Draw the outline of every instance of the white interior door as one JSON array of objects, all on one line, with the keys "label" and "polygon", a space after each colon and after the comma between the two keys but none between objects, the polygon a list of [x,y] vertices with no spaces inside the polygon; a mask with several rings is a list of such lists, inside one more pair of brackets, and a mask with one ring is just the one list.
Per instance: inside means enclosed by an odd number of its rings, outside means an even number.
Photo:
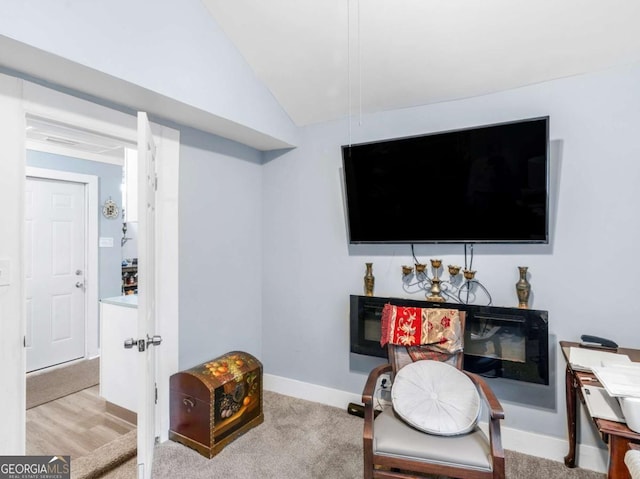
[{"label": "white interior door", "polygon": [[147,116],[144,112],[138,112],[138,176],[139,180],[138,197],[139,224],[138,236],[138,342],[146,342],[144,349],[138,344],[138,350],[145,349],[139,355],[138,407],[138,479],[147,479],[151,477],[155,437],[155,408],[156,396],[155,373],[155,354],[157,345],[147,339],[155,336],[156,314],[156,198],[157,179],[156,172],[156,149]]},{"label": "white interior door", "polygon": [[86,265],[85,184],[37,178],[28,178],[26,182],[25,209],[25,275],[26,297],[26,328],[25,343],[27,350],[27,372],[85,357],[85,298],[84,275]]}]

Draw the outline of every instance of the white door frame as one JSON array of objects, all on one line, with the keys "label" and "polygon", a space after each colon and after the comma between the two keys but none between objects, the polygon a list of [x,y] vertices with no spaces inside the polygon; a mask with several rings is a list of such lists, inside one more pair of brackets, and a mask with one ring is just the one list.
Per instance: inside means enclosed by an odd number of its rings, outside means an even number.
[{"label": "white door frame", "polygon": [[[17,198],[6,197],[8,202],[18,201],[16,213],[21,216],[21,222],[11,217],[7,227],[18,232],[12,242],[0,241],[11,264],[12,285],[0,287],[0,307],[6,304],[7,311],[19,317],[13,326],[4,330],[7,334],[0,335],[0,354],[4,368],[9,368],[13,373],[3,373],[8,385],[22,385],[17,392],[11,387],[11,398],[0,391],[0,405],[7,416],[11,418],[0,442],[0,454],[7,453],[14,455],[24,454],[26,419],[24,383],[26,356],[22,341],[25,330],[24,281],[20,279],[24,273],[24,214],[25,166],[25,129],[27,115],[45,118],[103,133],[135,143],[137,138],[136,117],[19,79],[0,74],[0,92],[9,95],[4,98],[0,95],[4,107],[0,112],[0,124],[4,128],[0,136],[11,156],[5,160],[12,164],[0,168],[11,180],[20,175],[24,180],[19,184],[7,189],[8,195],[17,193]],[[158,166],[158,217],[164,231],[159,235],[157,272],[159,280],[158,297],[158,333],[163,336],[162,346],[158,348],[158,404],[160,441],[167,440],[169,425],[169,376],[178,371],[178,195],[180,131],[152,123],[152,130],[158,146],[160,162]],[[16,341],[16,331],[20,331],[20,343]],[[15,254],[19,248],[21,255]]]},{"label": "white door frame", "polygon": [[26,177],[79,183],[85,185],[85,263],[84,267],[85,287],[85,358],[92,358],[99,355],[98,313],[98,288],[99,282],[98,263],[98,176],[88,175],[71,172],[32,167],[26,166]]},{"label": "white door frame", "polygon": [[25,146],[26,126],[22,102],[22,81],[15,78],[0,74],[0,147],[3,158],[0,162],[0,200],[3,205],[11,205],[2,212],[3,231],[7,233],[0,236],[0,259],[3,269],[3,280],[0,286],[0,323],[2,331],[0,335],[0,383],[4,386],[0,391],[0,409],[4,413],[3,432],[0,436],[0,455],[23,455],[25,447],[25,403],[26,366],[23,341],[26,321],[24,266],[25,218]]}]

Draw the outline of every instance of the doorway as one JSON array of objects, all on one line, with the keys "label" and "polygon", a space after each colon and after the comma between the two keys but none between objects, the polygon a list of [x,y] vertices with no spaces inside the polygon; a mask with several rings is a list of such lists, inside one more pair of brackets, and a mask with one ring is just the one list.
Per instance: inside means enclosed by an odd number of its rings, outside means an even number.
[{"label": "doorway", "polygon": [[[121,191],[124,167],[115,163],[128,144],[108,137],[103,140],[99,134],[40,119],[33,121],[27,118],[27,129],[25,233],[26,285],[26,334],[27,372],[39,370],[27,378],[27,404],[36,406],[26,412],[26,450],[45,452],[37,447],[63,447],[66,455],[94,449],[116,434],[127,432],[136,427],[104,414],[104,403],[98,384],[100,374],[98,366],[100,353],[99,318],[99,299],[120,295],[120,282],[122,210]],[[74,345],[62,355],[40,359],[38,348],[46,341],[30,333],[38,330],[45,338],[51,338],[61,326],[66,326],[66,336],[73,336]],[[48,273],[49,265],[59,265],[54,272],[58,282],[64,283],[69,293],[57,291],[53,300],[42,294],[44,289],[35,287]],[[71,313],[68,303],[69,295],[79,295],[83,303],[74,310],[76,323],[71,326],[65,314],[56,314],[55,302],[62,302],[62,313]],[[35,215],[37,207],[68,215],[43,224],[42,215]],[[31,267],[30,255],[33,250],[39,253],[38,262],[46,270],[44,275]],[[116,205],[120,214],[103,214],[102,207],[105,202]],[[107,433],[88,442],[85,437],[97,428]],[[70,397],[81,398],[77,412],[73,413]],[[78,224],[69,221],[68,211],[73,206],[76,213],[74,218]],[[55,238],[48,237],[58,228],[67,236]],[[70,239],[68,229],[76,226],[78,238]],[[43,423],[37,419],[44,415],[51,419]],[[58,438],[46,443],[44,437]],[[70,343],[66,337],[57,343]],[[67,190],[72,190],[76,195],[71,197]],[[40,404],[49,398],[53,402]],[[34,436],[43,436],[35,442]],[[93,424],[89,430],[85,424]]]},{"label": "doorway", "polygon": [[[67,285],[84,292],[86,320],[82,354],[78,357],[91,358],[99,357],[99,327],[98,306],[100,298],[119,295],[121,289],[120,278],[120,248],[121,218],[108,219],[100,213],[100,207],[107,199],[121,204],[123,142],[110,139],[103,142],[97,135],[75,130],[58,122],[28,117],[26,127],[26,169],[27,183],[33,179],[52,184],[74,183],[84,187],[84,197],[82,201],[85,211],[85,245],[74,245],[74,250],[85,250],[84,266],[78,264],[72,269],[67,265],[71,278],[65,278]],[[24,199],[27,208],[30,200],[27,192]],[[27,317],[26,332],[28,336],[29,322]],[[25,260],[29,258],[29,252],[25,251]],[[25,237],[25,246],[29,243],[28,237]],[[27,349],[27,362],[29,362],[29,349]],[[60,228],[65,229],[68,225],[64,223]],[[63,264],[71,260],[65,257]]]},{"label": "doorway", "polygon": [[[52,119],[89,130],[102,132],[107,136],[125,139],[133,143],[137,140],[137,119],[131,115],[14,77],[0,74],[0,135],[6,162],[0,162],[0,170],[3,187],[0,191],[0,196],[6,204],[18,203],[15,208],[9,209],[5,218],[7,233],[0,238],[2,276],[9,278],[1,284],[0,307],[7,317],[15,317],[16,321],[6,321],[4,333],[0,338],[1,349],[6,353],[0,375],[12,394],[2,394],[5,415],[8,419],[5,424],[5,432],[0,440],[3,450],[19,455],[24,454],[25,444],[25,386],[26,358],[23,337],[26,327],[26,315],[24,309],[24,213],[25,152],[27,145],[25,130],[27,117]],[[157,428],[161,441],[167,440],[169,425],[169,377],[178,370],[178,199],[180,132],[176,129],[152,123],[153,134],[158,138],[159,159],[158,170],[158,223],[162,225],[162,234],[159,238],[156,274],[159,279],[157,300],[158,332],[164,338],[158,355],[157,398]]]}]

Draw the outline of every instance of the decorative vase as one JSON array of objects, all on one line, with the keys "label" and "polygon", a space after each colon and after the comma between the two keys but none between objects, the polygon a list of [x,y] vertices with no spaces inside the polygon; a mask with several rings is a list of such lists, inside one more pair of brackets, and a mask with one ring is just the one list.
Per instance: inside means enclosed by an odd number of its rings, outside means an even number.
[{"label": "decorative vase", "polygon": [[520,278],[516,284],[516,292],[518,299],[518,308],[524,309],[528,309],[528,303],[530,294],[531,286],[527,279],[527,273],[528,267],[524,266],[518,266]]},{"label": "decorative vase", "polygon": [[373,296],[374,285],[375,283],[375,278],[372,272],[372,263],[365,263],[366,267],[366,273],[364,277],[364,291],[366,296]]}]

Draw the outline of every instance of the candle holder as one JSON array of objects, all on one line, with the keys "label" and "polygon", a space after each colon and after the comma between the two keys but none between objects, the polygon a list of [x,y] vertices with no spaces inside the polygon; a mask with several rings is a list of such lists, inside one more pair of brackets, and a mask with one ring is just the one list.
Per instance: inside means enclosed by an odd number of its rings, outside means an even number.
[{"label": "candle holder", "polygon": [[440,287],[441,280],[438,276],[438,272],[440,267],[441,267],[442,261],[438,259],[431,259],[430,261],[433,272],[433,276],[431,279],[430,295],[428,295],[426,299],[433,302],[446,302],[442,295],[442,291]]},{"label": "candle holder", "polygon": [[414,267],[403,265],[402,270],[403,289],[409,293],[415,293],[423,290],[427,301],[436,302],[453,302],[466,304],[477,299],[477,291],[484,293],[488,300],[487,305],[491,305],[491,298],[487,290],[480,282],[475,279],[476,271],[467,269],[456,265],[446,265],[449,277],[446,281],[440,277],[440,270],[443,261],[439,259],[430,259],[432,273],[430,277],[426,264],[415,263]]},{"label": "candle holder", "polygon": [[468,270],[466,269],[463,271],[463,275],[467,281],[469,281],[474,280],[476,271],[472,270]]},{"label": "candle holder", "polygon": [[407,276],[413,273],[413,267],[412,267],[404,265],[402,267],[403,276]]}]

